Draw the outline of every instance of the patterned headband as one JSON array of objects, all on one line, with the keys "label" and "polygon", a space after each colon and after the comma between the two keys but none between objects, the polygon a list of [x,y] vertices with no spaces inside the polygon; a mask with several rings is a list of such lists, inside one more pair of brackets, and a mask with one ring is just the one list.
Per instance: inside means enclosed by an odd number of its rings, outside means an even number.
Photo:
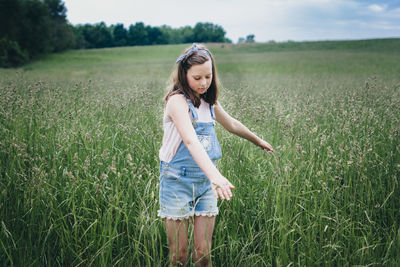
[{"label": "patterned headband", "polygon": [[206,50],[198,47],[196,43],[193,43],[191,48],[185,53],[176,60],[176,64],[177,63],[181,62],[185,60],[196,52],[199,54],[205,54],[211,58],[210,53]]}]

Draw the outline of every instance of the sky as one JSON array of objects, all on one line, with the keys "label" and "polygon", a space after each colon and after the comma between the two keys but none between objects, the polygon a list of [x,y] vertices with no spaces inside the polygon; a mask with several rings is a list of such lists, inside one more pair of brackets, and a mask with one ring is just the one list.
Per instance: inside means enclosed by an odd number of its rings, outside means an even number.
[{"label": "sky", "polygon": [[222,26],[226,32],[226,37],[236,43],[240,37],[245,37],[250,34],[254,34],[256,42],[279,41],[345,40],[400,37],[400,0],[203,0],[199,1],[185,0],[64,0],[67,11],[67,19],[73,25],[89,23],[94,24],[104,21],[108,27],[112,24],[122,23],[126,28],[137,22],[142,22],[146,25],[157,26],[167,25],[176,28],[187,26],[194,27],[197,22],[209,22]]}]

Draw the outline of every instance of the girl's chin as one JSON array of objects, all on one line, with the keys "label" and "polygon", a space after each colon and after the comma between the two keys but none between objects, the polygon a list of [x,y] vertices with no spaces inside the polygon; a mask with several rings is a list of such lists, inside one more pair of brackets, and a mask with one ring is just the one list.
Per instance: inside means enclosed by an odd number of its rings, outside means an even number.
[{"label": "girl's chin", "polygon": [[203,94],[207,92],[207,89],[202,89],[204,90],[197,89],[199,90],[193,90],[198,97]]}]

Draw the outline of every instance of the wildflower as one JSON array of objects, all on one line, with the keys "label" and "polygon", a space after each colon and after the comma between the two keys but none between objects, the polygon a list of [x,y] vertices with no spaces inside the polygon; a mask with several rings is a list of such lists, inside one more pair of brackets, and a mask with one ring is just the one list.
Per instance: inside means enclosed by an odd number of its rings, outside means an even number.
[{"label": "wildflower", "polygon": [[317,126],[312,129],[312,133],[316,133],[318,128]]},{"label": "wildflower", "polygon": [[109,166],[109,170],[114,174],[116,174],[116,171],[115,162],[116,161],[112,160],[112,164],[113,165]]},{"label": "wildflower", "polygon": [[348,166],[352,165],[352,163],[353,163],[350,159],[347,163]]},{"label": "wildflower", "polygon": [[73,180],[75,180],[75,178],[73,174],[72,175],[72,171],[71,173],[70,171],[66,173],[69,178]]}]

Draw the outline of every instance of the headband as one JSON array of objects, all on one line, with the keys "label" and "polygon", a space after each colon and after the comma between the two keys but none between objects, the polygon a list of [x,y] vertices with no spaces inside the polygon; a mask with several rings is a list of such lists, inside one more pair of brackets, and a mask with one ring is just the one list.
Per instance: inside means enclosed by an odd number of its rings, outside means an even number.
[{"label": "headband", "polygon": [[185,53],[179,57],[178,58],[176,61],[176,63],[177,63],[181,62],[185,60],[196,52],[199,54],[205,54],[211,58],[210,53],[206,50],[198,47],[196,43],[193,43],[190,49]]}]

